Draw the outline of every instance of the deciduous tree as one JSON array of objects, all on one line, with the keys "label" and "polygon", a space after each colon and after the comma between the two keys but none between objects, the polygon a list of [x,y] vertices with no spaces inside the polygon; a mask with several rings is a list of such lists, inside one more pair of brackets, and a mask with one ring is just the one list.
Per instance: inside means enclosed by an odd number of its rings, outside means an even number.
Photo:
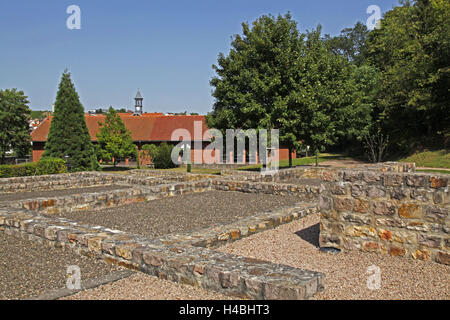
[{"label": "deciduous tree", "polygon": [[131,133],[125,126],[117,111],[110,107],[104,123],[99,122],[100,130],[97,135],[99,147],[98,150],[98,155],[100,159],[108,161],[114,159],[114,165],[115,167],[119,159],[124,158],[137,156],[137,150],[132,139]]},{"label": "deciduous tree", "polygon": [[1,163],[5,164],[5,154],[11,149],[21,156],[28,154],[30,150],[30,138],[28,122],[30,118],[31,111],[27,105],[29,102],[23,91],[17,91],[17,89],[6,89],[4,90],[0,90],[0,145]]}]

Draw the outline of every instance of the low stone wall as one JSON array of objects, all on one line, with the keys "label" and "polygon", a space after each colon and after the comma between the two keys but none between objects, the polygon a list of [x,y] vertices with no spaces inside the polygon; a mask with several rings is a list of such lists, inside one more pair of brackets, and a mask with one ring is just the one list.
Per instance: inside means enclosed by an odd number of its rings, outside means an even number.
[{"label": "low stone wall", "polygon": [[[222,179],[240,181],[265,182],[282,182],[286,180],[305,179],[315,179],[330,182],[331,177],[335,176],[338,172],[343,170],[342,168],[338,168],[307,166],[299,166],[294,168],[280,170],[273,173],[264,175],[259,172],[246,171],[224,170],[221,171]],[[355,168],[351,171],[389,172],[408,172],[410,173],[415,172],[415,164],[413,163],[385,162],[387,163],[373,164],[367,164],[361,165]]]},{"label": "low stone wall", "polygon": [[320,230],[320,246],[325,247],[333,247],[346,250],[360,250],[387,254],[425,260],[430,260],[445,264],[450,264],[450,218],[449,214],[450,196],[448,185],[449,176],[443,175],[379,172],[371,171],[348,171],[342,170],[326,176],[330,183],[326,191],[321,193],[320,198],[321,217]]},{"label": "low stone wall", "polygon": [[[65,211],[100,210],[106,208],[121,206],[137,202],[142,202],[185,194],[210,191],[214,190],[272,194],[279,195],[297,195],[300,201],[318,201],[318,195],[325,190],[324,186],[301,186],[288,184],[256,182],[244,182],[215,179],[198,180],[193,182],[174,182],[170,184],[158,184],[153,180],[130,176],[125,177],[105,175],[99,177],[95,176],[90,178],[57,180],[58,189],[66,189],[70,187],[90,186],[89,181],[93,185],[101,185],[101,181],[108,185],[112,184],[126,186],[130,188],[101,192],[89,193],[88,189],[82,194],[74,194],[66,196],[27,199],[10,202],[0,202],[0,207],[29,210],[47,214],[56,214]],[[46,190],[55,185],[50,183],[45,185]],[[71,181],[78,182],[78,184],[70,185]],[[168,183],[162,180],[158,183]],[[29,182],[26,186],[32,186]]]},{"label": "low stone wall", "polygon": [[65,211],[65,212],[89,210],[100,210],[105,208],[116,207],[138,202],[148,201],[189,193],[211,191],[211,181],[206,180],[198,182],[173,184],[174,185],[160,185],[149,188],[144,188],[137,184],[128,189],[103,192],[85,193],[66,196],[29,199],[21,200],[13,202],[0,202],[0,206],[16,209],[22,209],[34,211],[47,214],[56,214]]},{"label": "low stone wall", "polygon": [[127,268],[141,271],[160,278],[213,290],[230,295],[250,299],[282,299],[287,300],[308,299],[323,289],[323,281],[324,277],[322,273],[299,269],[287,266],[219,252],[197,246],[192,246],[187,243],[179,242],[172,244],[160,239],[148,239],[142,236],[127,233],[98,226],[80,225],[76,222],[61,218],[49,218],[30,211],[16,211],[10,210],[0,210],[0,231],[11,235],[36,241],[47,246],[58,247],[67,250],[72,250],[80,254],[101,259],[108,263],[118,265]]},{"label": "low stone wall", "polygon": [[[42,188],[50,188],[54,186],[70,186],[69,181],[83,181],[87,184],[101,182],[129,185],[130,189],[79,194],[61,197],[29,199],[12,202],[6,201],[0,203],[0,232],[29,239],[48,246],[57,247],[104,260],[105,262],[140,271],[165,279],[200,287],[243,298],[258,299],[307,299],[323,289],[324,274],[320,273],[214,251],[210,249],[286,223],[317,211],[317,205],[304,203],[289,207],[277,209],[242,219],[231,224],[180,234],[171,234],[155,239],[149,239],[145,237],[103,227],[87,225],[48,214],[66,211],[97,209],[195,192],[218,190],[278,194],[295,194],[299,196],[299,201],[304,198],[317,198],[321,191],[319,187],[310,188],[284,184],[255,182],[255,183],[216,180],[211,179],[153,185],[154,181],[167,182],[164,177],[144,177],[111,175],[100,173],[85,173],[51,177],[54,179],[43,180]],[[18,191],[38,186],[40,182],[32,178],[16,182],[16,185],[23,183],[28,187],[12,189]],[[179,180],[187,180],[182,176]]]}]

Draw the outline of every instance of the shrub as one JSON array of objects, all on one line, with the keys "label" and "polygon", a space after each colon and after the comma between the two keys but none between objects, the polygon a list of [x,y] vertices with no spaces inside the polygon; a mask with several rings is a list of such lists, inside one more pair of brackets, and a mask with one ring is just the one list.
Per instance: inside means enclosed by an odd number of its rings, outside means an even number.
[{"label": "shrub", "polygon": [[39,161],[40,162],[29,163],[18,165],[0,165],[0,178],[20,177],[27,176],[31,176],[52,174],[56,174],[63,173],[67,172],[66,168],[66,164],[64,160],[57,158],[46,158]]},{"label": "shrub", "polygon": [[41,159],[38,163],[37,161],[36,175],[58,174],[67,172],[66,164],[65,160],[58,158],[44,158],[46,159]]},{"label": "shrub", "polygon": [[152,159],[153,159],[157,156],[159,149],[156,145],[152,144],[147,144],[142,147],[143,156],[144,155],[145,157],[149,157]]},{"label": "shrub", "polygon": [[152,161],[157,169],[165,169],[174,168],[178,166],[172,162],[171,156],[172,150],[175,147],[166,143],[162,143],[158,148],[158,152],[153,152],[154,154],[152,157]]}]

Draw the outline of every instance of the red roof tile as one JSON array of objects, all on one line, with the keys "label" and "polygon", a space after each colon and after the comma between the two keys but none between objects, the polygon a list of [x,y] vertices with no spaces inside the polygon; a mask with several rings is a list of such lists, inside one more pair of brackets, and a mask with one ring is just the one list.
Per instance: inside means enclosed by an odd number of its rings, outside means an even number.
[{"label": "red roof tile", "polygon": [[[204,116],[190,116],[186,115],[172,116],[165,116],[159,113],[148,114],[144,114],[140,116],[134,116],[128,113],[119,113],[126,127],[130,130],[134,141],[172,141],[171,136],[173,131],[180,128],[186,129],[190,132],[192,140],[194,136],[194,121],[202,121],[202,135],[207,129]],[[96,135],[99,131],[99,126],[98,122],[105,122],[106,115],[91,115],[85,114],[86,123],[92,140],[97,141]],[[46,142],[49,131],[52,117],[46,119],[31,133],[32,141],[39,142]]]}]

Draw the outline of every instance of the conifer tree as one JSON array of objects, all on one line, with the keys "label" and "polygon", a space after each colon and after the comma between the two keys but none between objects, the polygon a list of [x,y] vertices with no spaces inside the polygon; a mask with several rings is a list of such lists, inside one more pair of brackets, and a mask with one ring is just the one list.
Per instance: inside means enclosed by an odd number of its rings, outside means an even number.
[{"label": "conifer tree", "polygon": [[69,158],[71,171],[86,171],[98,169],[98,163],[96,159],[95,150],[85,121],[84,110],[74,86],[69,72],[65,70],[61,78],[54,108],[54,113],[45,147],[45,151],[42,157],[55,157],[64,159],[67,155]]}]

